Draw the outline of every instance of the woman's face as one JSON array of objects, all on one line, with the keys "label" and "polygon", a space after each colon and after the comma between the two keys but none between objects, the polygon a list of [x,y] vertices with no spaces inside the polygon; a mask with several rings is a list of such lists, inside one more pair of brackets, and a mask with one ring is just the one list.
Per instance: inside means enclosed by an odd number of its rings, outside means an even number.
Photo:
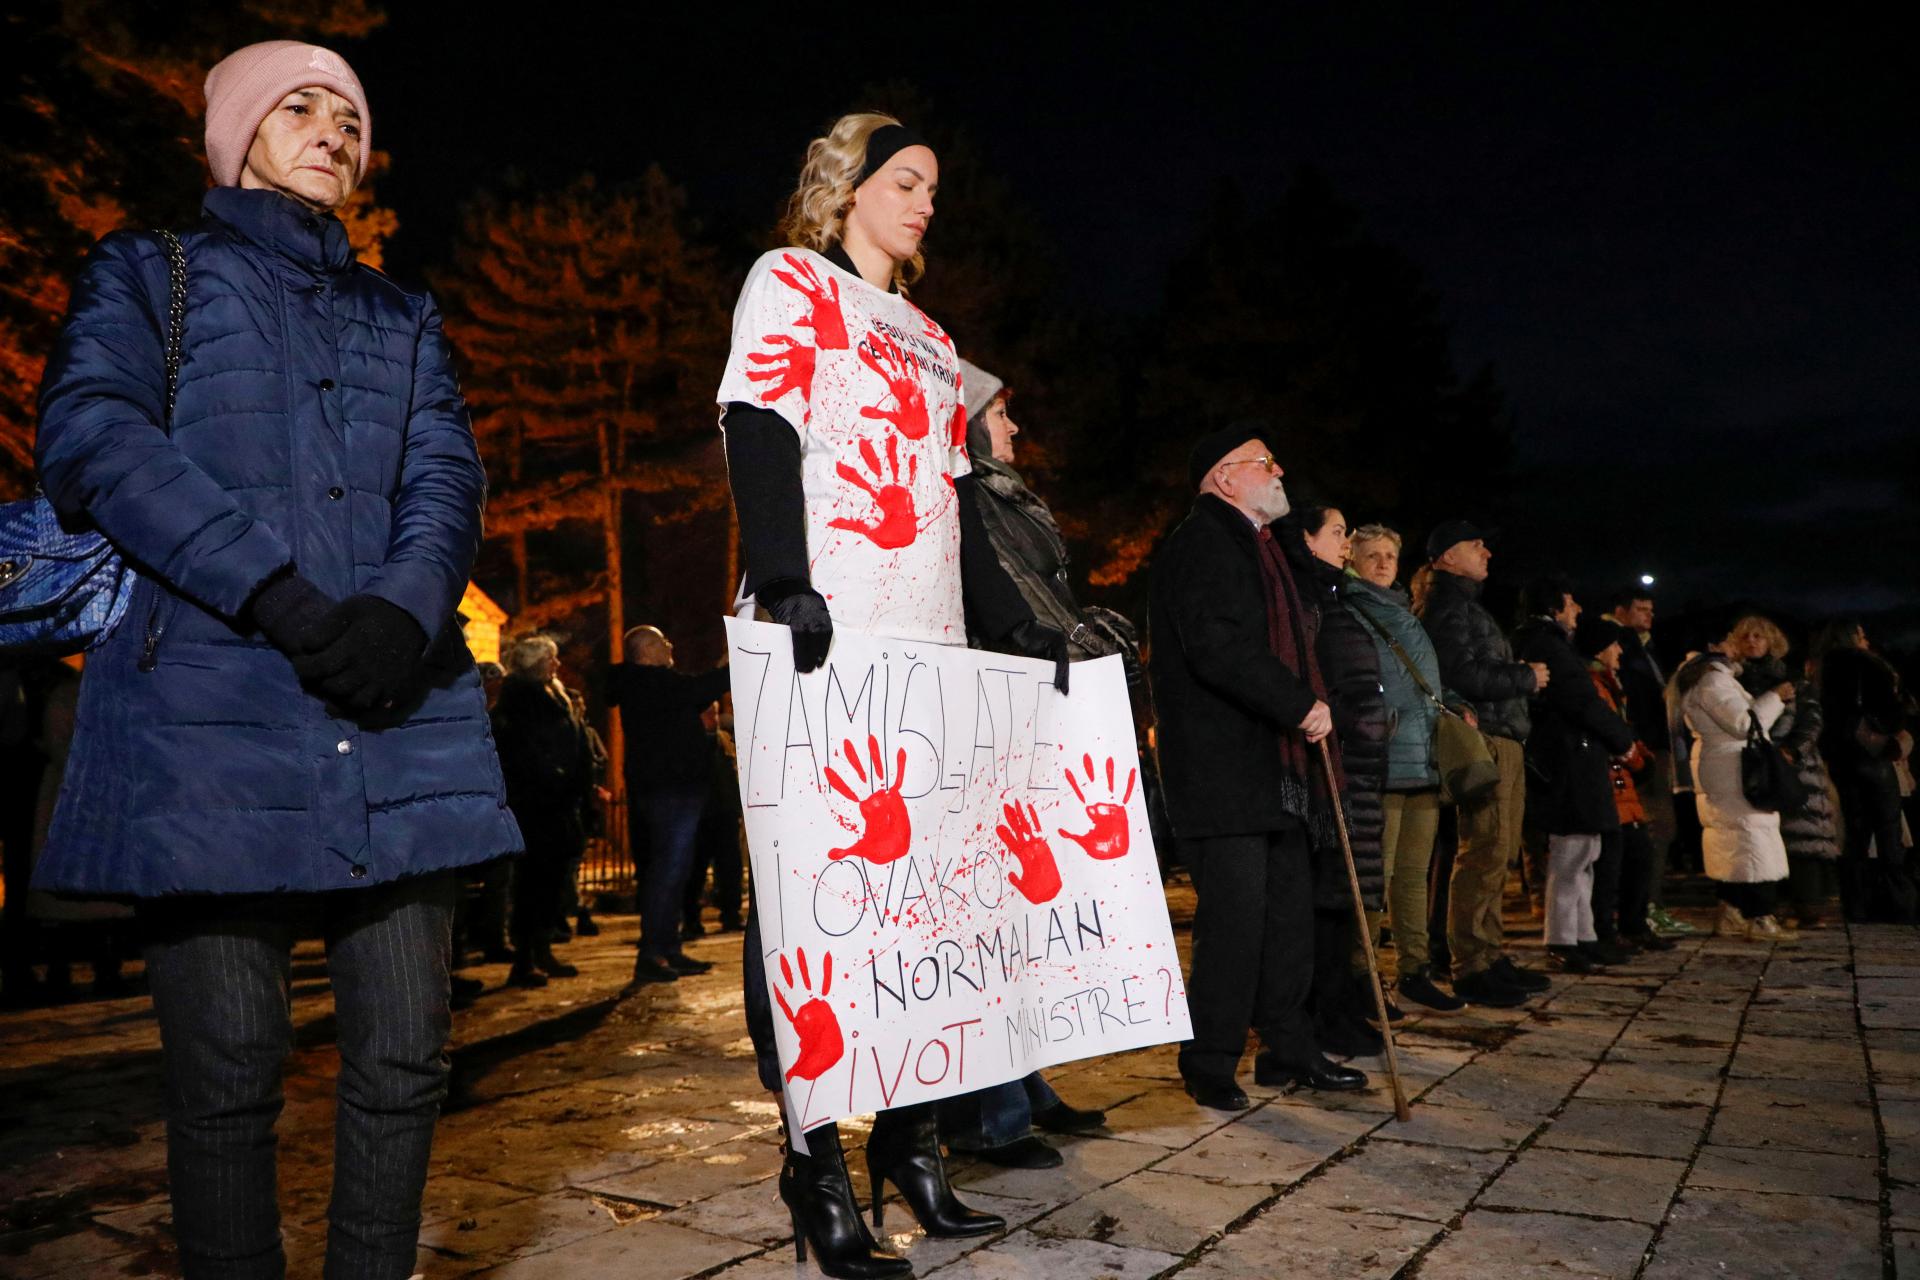
[{"label": "woman's face", "polygon": [[1334,508],[1327,513],[1325,522],[1317,533],[1306,535],[1306,542],[1313,555],[1325,563],[1337,567],[1345,566],[1350,543],[1347,526],[1342,512]]},{"label": "woman's face", "polygon": [[1757,660],[1767,656],[1770,646],[1769,638],[1762,632],[1755,630],[1747,633],[1739,640],[1734,656],[1747,661]]},{"label": "woman's face", "polygon": [[1361,578],[1378,587],[1390,588],[1396,580],[1399,550],[1390,539],[1376,538],[1352,545],[1352,565]]},{"label": "woman's face", "polygon": [[1596,656],[1603,669],[1610,673],[1618,675],[1622,654],[1622,645],[1618,640],[1609,645]]},{"label": "woman's face", "polygon": [[846,216],[847,238],[859,237],[882,249],[895,263],[909,261],[918,251],[934,214],[934,198],[938,185],[938,162],[932,150],[922,144],[901,149],[853,193],[853,204]]},{"label": "woman's face", "polygon": [[362,128],[357,110],[351,102],[325,88],[315,87],[290,91],[262,120],[243,167],[239,184],[242,188],[277,190],[317,210],[332,211],[344,206],[356,187]]},{"label": "woman's face", "polygon": [[985,412],[985,418],[991,437],[991,455],[997,461],[1011,465],[1015,460],[1014,439],[1019,433],[1020,429],[1010,416],[1007,395],[1001,394],[996,396]]}]

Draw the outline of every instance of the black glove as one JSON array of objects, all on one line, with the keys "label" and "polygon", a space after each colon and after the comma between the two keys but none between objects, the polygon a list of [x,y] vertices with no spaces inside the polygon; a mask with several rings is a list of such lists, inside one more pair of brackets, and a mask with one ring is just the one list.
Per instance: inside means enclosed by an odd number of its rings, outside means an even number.
[{"label": "black glove", "polygon": [[1070,658],[1069,644],[1066,635],[1058,629],[1030,618],[1016,623],[1000,642],[1005,649],[1020,655],[1053,661],[1055,665],[1054,687],[1063,695],[1068,693]]},{"label": "black glove", "polygon": [[249,607],[253,620],[267,640],[288,657],[299,657],[319,647],[322,623],[336,606],[331,597],[293,570],[289,569],[276,575],[256,592]]},{"label": "black glove", "polygon": [[317,693],[351,711],[367,711],[385,707],[411,694],[417,684],[428,637],[409,613],[381,597],[354,595],[331,610],[319,625],[315,650],[294,658],[294,666],[302,681]]},{"label": "black glove", "polygon": [[795,670],[801,673],[811,672],[823,664],[828,654],[833,634],[832,620],[825,599],[806,583],[787,580],[765,585],[756,598],[775,622],[787,626],[791,633]]}]

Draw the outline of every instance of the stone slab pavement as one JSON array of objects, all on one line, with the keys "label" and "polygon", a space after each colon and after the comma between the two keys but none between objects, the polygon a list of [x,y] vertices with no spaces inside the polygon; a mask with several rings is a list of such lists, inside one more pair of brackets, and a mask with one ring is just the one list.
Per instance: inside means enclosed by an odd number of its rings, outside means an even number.
[{"label": "stone slab pavement", "polygon": [[[923,1275],[970,1280],[1295,1276],[1485,1280],[1490,1277],[1920,1277],[1920,929],[1860,926],[1809,933],[1798,945],[1771,947],[1698,938],[1598,976],[1562,980],[1525,1010],[1408,1019],[1399,1037],[1414,1119],[1396,1123],[1377,1060],[1372,1092],[1334,1096],[1254,1088],[1255,1108],[1236,1117],[1198,1109],[1180,1091],[1171,1047],[1070,1064],[1048,1074],[1069,1101],[1108,1108],[1105,1131],[1057,1142],[1067,1162],[1058,1172],[1011,1171],[955,1159],[952,1174],[969,1199],[1008,1217],[1004,1235],[961,1242],[927,1241],[896,1202],[887,1215],[889,1237]],[[776,1106],[757,1088],[740,1008],[738,934],[707,937],[689,949],[720,964],[712,974],[622,998],[635,922],[614,916],[601,936],[565,948],[583,974],[535,993],[502,988],[503,968],[477,969],[491,990],[456,1020],[454,1089],[438,1131],[418,1260],[424,1276],[786,1279],[819,1273],[797,1263],[772,1180],[781,1162]],[[155,1026],[144,997],[0,1014],[0,1277],[178,1275],[169,1229]],[[289,1059],[279,1185],[292,1276],[318,1277],[324,1240],[335,1054],[323,956],[303,945],[295,965],[296,1048]],[[1184,945],[1192,895],[1176,881],[1169,894]],[[1538,925],[1514,916],[1510,931],[1537,936]]]}]

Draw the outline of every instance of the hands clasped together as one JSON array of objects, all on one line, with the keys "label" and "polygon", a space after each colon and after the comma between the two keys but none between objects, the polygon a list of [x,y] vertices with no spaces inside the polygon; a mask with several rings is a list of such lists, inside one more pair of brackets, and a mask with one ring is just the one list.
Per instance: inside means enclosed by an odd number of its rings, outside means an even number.
[{"label": "hands clasped together", "polygon": [[414,695],[423,677],[423,661],[429,638],[407,611],[381,597],[362,594],[337,603],[312,583],[294,572],[275,578],[255,596],[251,613],[264,636],[291,660],[304,688],[349,712],[360,713],[389,708]]}]

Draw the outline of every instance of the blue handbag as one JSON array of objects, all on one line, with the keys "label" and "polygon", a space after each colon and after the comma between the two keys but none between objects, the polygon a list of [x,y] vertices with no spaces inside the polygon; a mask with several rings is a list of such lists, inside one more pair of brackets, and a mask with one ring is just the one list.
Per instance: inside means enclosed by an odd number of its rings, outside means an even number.
[{"label": "blue handbag", "polygon": [[[93,648],[107,640],[127,609],[137,575],[108,540],[86,523],[65,523],[43,493],[30,498],[0,505],[0,652],[8,656],[59,656]],[[176,234],[159,231],[169,259],[169,291],[165,353],[165,429],[170,435],[181,357],[186,299],[186,255]]]}]

